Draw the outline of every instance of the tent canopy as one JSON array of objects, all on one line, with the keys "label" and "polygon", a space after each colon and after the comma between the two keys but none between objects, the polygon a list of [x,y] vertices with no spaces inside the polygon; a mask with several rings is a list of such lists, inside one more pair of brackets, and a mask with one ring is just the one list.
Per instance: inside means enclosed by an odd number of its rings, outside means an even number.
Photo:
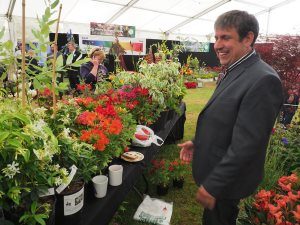
[{"label": "tent canopy", "polygon": [[[202,37],[206,36],[208,40],[213,39],[213,24],[218,15],[231,9],[245,10],[253,14],[258,18],[260,25],[260,33],[264,35],[283,34],[290,34],[294,35],[300,33],[300,22],[298,14],[300,7],[300,0],[150,0],[59,0],[62,5],[61,25],[60,32],[67,32],[70,27],[65,25],[70,23],[74,24],[84,24],[89,28],[89,22],[105,23],[134,26],[136,27],[136,36],[146,32],[149,39],[155,34],[165,38],[185,36]],[[20,17],[22,14],[22,0],[0,0],[0,16],[12,22],[14,17]],[[30,17],[35,18],[43,13],[45,8],[45,4],[44,0],[26,0],[26,17]]]}]

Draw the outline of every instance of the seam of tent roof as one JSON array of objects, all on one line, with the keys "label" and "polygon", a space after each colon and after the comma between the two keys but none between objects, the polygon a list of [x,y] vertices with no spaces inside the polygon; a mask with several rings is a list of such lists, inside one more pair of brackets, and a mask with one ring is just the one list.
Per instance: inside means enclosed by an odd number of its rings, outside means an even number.
[{"label": "seam of tent roof", "polygon": [[132,0],[122,8],[116,13],[108,20],[107,21],[106,23],[109,23],[107,24],[111,23],[119,17],[125,12],[129,9],[136,3],[140,0]]},{"label": "seam of tent roof", "polygon": [[255,14],[256,16],[267,12],[270,12],[275,9],[281,7],[290,3],[296,0],[286,0],[284,1],[283,1],[275,5],[271,6],[271,7],[261,11]]},{"label": "seam of tent roof", "polygon": [[222,0],[220,1],[208,8],[198,13],[192,17],[178,24],[172,28],[164,32],[166,33],[170,33],[175,30],[195,20],[211,11],[217,8],[222,5],[227,3],[231,1],[232,0]]},{"label": "seam of tent roof", "polygon": [[15,5],[16,0],[10,0],[9,6],[7,12],[6,17],[7,17],[10,22],[12,18],[12,15]]}]

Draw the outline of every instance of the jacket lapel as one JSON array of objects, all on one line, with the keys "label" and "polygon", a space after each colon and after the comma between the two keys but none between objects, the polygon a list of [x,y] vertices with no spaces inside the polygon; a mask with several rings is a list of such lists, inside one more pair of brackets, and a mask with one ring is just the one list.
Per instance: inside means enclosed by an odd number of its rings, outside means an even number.
[{"label": "jacket lapel", "polygon": [[235,80],[244,73],[245,69],[251,65],[259,60],[261,58],[256,54],[250,57],[250,58],[243,62],[227,74],[223,81],[218,85],[214,92],[212,96],[203,109],[200,114],[202,114],[214,101],[224,90],[232,84],[234,80]]}]

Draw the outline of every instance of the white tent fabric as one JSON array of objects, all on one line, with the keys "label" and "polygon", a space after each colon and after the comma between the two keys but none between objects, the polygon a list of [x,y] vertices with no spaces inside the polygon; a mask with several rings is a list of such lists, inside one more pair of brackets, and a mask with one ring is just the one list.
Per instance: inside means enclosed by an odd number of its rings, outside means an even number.
[{"label": "white tent fabric", "polygon": [[[141,38],[160,38],[175,39],[189,37],[193,37],[198,40],[213,41],[213,24],[217,16],[226,11],[235,9],[244,10],[256,15],[260,23],[260,33],[264,35],[285,34],[299,35],[300,31],[300,20],[299,16],[300,0],[59,0],[63,7],[59,32],[67,32],[71,29],[73,33],[89,34],[89,23],[94,22],[136,26],[136,37]],[[20,38],[22,7],[22,0],[0,0],[0,21],[5,27],[10,28],[10,33],[6,33],[8,38]],[[30,36],[30,27],[38,26],[34,18],[41,16],[45,8],[45,4],[44,0],[26,0],[26,13],[29,39],[34,38]]]}]

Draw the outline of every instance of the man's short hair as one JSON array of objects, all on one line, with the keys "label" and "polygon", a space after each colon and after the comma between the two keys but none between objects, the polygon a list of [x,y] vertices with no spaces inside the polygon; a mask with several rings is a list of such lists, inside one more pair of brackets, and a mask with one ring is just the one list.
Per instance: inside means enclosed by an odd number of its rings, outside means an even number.
[{"label": "man's short hair", "polygon": [[70,41],[66,44],[69,45],[69,44],[74,46],[76,49],[77,46],[75,42],[73,41]]},{"label": "man's short hair", "polygon": [[231,11],[226,12],[218,17],[214,25],[214,28],[223,28],[221,29],[228,28],[234,28],[236,29],[240,39],[241,40],[247,36],[251,30],[254,34],[254,38],[252,43],[251,46],[253,46],[258,36],[259,30],[259,24],[257,20],[254,15],[247,13],[249,12],[237,10],[233,10]]}]

